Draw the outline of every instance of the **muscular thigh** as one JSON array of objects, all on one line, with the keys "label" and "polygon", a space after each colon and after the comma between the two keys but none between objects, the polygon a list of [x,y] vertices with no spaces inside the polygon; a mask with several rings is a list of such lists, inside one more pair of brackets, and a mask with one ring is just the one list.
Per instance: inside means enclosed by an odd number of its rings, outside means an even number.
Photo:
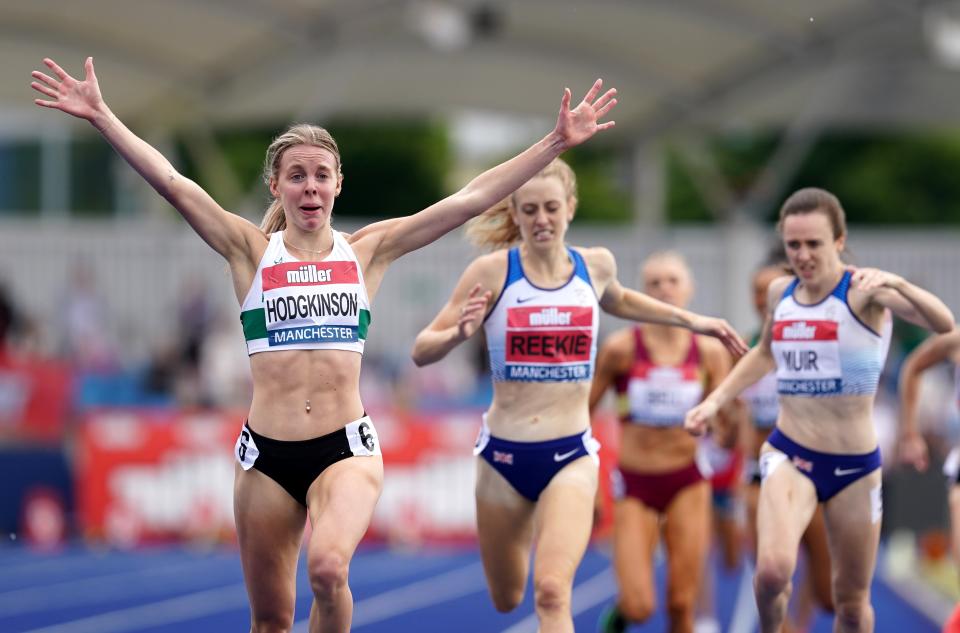
[{"label": "muscular thigh", "polygon": [[588,544],[593,521],[593,509],[598,479],[598,467],[592,457],[582,457],[567,465],[555,475],[538,500],[535,515],[536,550],[535,559],[535,576],[547,574],[562,576],[571,581]]},{"label": "muscular thigh", "polygon": [[479,546],[488,581],[492,586],[505,587],[519,591],[525,586],[533,534],[534,504],[522,496],[497,472],[482,458],[477,458],[476,507]]},{"label": "muscular thigh", "polygon": [[696,590],[702,575],[703,561],[708,548],[711,522],[710,499],[711,490],[709,482],[703,481],[686,487],[677,494],[667,509],[666,520],[664,524],[664,538],[668,553],[669,579],[670,590],[689,588]]},{"label": "muscular thigh", "polygon": [[824,504],[824,515],[834,574],[834,595],[838,601],[855,595],[868,593],[874,570],[880,533],[882,510],[880,503],[881,485],[881,470],[877,470],[846,487]]},{"label": "muscular thigh", "polygon": [[623,593],[642,596],[652,601],[654,594],[653,559],[660,532],[660,514],[634,498],[626,497],[616,502],[614,513],[614,567]]},{"label": "muscular thigh", "polygon": [[381,455],[351,457],[335,463],[322,472],[308,490],[307,497],[313,531],[310,544],[311,554],[317,547],[330,549],[350,557],[368,528],[374,508],[382,490],[383,478],[383,464]]},{"label": "muscular thigh", "polygon": [[761,485],[757,510],[757,557],[771,556],[796,562],[798,546],[802,535],[810,521],[818,502],[813,484],[788,461],[783,461],[767,475]]},{"label": "muscular thigh", "polygon": [[237,465],[235,469],[234,510],[241,559],[254,617],[267,617],[268,613],[293,611],[296,589],[296,571],[307,510],[292,498],[279,484],[255,469],[245,471]]}]

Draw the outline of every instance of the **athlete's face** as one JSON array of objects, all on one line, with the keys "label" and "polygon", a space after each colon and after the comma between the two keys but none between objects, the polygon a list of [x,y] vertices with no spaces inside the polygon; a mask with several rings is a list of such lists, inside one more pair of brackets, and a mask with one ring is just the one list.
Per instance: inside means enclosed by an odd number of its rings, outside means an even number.
[{"label": "athlete's face", "polygon": [[286,150],[281,157],[277,176],[271,179],[270,192],[281,201],[288,226],[294,226],[306,232],[311,232],[327,225],[334,205],[334,201],[340,190],[342,179],[339,173],[335,156],[327,149],[309,145],[296,145]]},{"label": "athlete's face", "polygon": [[532,248],[538,248],[563,243],[568,226],[575,213],[575,202],[567,197],[561,179],[554,177],[535,177],[520,187],[514,194],[514,203],[511,214],[519,228],[523,242]]},{"label": "athlete's face", "polygon": [[687,306],[693,294],[693,282],[687,266],[681,261],[673,257],[657,257],[648,261],[643,265],[642,272],[644,292],[654,298],[674,306],[683,308]]},{"label": "athlete's face", "polygon": [[767,301],[769,284],[775,279],[787,274],[783,268],[772,266],[760,269],[755,274],[752,281],[754,306],[758,315],[761,319],[765,317],[768,309]]},{"label": "athlete's face", "polygon": [[834,239],[830,221],[826,214],[818,211],[787,216],[782,224],[782,235],[789,263],[801,281],[811,283],[827,282],[833,278],[842,266],[840,254],[844,248],[845,236]]}]

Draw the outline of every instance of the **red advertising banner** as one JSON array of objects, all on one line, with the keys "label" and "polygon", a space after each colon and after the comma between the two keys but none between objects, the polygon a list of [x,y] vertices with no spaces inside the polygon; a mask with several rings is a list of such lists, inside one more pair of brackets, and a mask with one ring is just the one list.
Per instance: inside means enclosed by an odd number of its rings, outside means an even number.
[{"label": "red advertising banner", "polygon": [[[81,529],[86,537],[123,546],[161,540],[233,540],[232,496],[234,469],[233,447],[244,418],[243,412],[184,413],[143,411],[95,411],[81,423],[76,462],[77,499]],[[476,465],[472,450],[480,425],[481,411],[461,411],[423,415],[392,411],[370,412],[379,436],[385,463],[384,488],[367,537],[407,546],[425,542],[471,540],[475,535],[474,479]],[[616,428],[612,417],[595,426],[595,433],[604,445],[601,454],[602,467],[601,482],[606,487],[610,447],[609,431]]]},{"label": "red advertising banner", "polygon": [[63,438],[65,422],[71,400],[72,381],[69,367],[57,361],[35,358],[12,358],[0,354],[0,438],[57,443]]}]

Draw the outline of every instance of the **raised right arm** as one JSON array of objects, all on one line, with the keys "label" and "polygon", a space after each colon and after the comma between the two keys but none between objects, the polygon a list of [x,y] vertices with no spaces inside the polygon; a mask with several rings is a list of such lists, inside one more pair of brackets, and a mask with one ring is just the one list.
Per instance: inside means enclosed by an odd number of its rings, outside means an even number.
[{"label": "raised right arm", "polygon": [[745,389],[759,380],[776,366],[771,350],[773,313],[786,286],[792,281],[792,277],[777,278],[771,283],[768,292],[768,310],[762,332],[761,340],[735,364],[733,368],[723,381],[698,405],[688,412],[685,419],[685,428],[694,435],[700,435],[705,431],[708,421],[714,417],[720,409],[727,405]]},{"label": "raised right arm", "polygon": [[37,105],[62,111],[90,122],[122,157],[162,196],[173,205],[204,241],[229,261],[250,252],[250,242],[260,230],[248,221],[223,209],[196,183],[178,173],[169,161],[158,151],[128,129],[112,112],[103,100],[94,69],[92,57],[87,57],[85,64],[85,78],[82,82],[72,77],[50,58],[44,59],[44,63],[54,74],[56,78],[39,71],[33,71],[31,87],[50,99],[35,99]]}]

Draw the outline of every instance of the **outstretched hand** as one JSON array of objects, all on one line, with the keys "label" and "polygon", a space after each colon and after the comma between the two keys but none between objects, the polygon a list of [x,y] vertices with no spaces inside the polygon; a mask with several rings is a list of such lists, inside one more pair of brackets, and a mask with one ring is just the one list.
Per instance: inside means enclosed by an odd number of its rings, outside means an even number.
[{"label": "outstretched hand", "polygon": [[694,320],[691,329],[695,332],[717,338],[735,358],[742,356],[749,351],[749,346],[729,323],[723,319],[701,316]]},{"label": "outstretched hand", "polygon": [[30,83],[32,88],[51,99],[35,99],[35,105],[57,109],[77,117],[93,122],[94,118],[103,111],[104,104],[95,73],[92,57],[87,57],[85,64],[85,80],[79,81],[70,75],[51,59],[46,58],[42,61],[57,77],[52,77],[41,71],[33,71],[30,75],[36,80]]},{"label": "outstretched hand", "polygon": [[710,421],[717,415],[718,409],[716,405],[708,398],[699,404],[686,413],[684,421],[684,428],[691,434],[695,436],[701,436],[705,434],[709,427]]},{"label": "outstretched hand", "polygon": [[460,309],[457,325],[458,331],[463,339],[468,339],[478,330],[486,314],[486,308],[488,303],[492,297],[492,292],[488,290],[484,291],[481,284],[477,283],[471,290],[465,303]]},{"label": "outstretched hand", "polygon": [[617,104],[616,89],[609,89],[598,98],[603,84],[602,79],[597,79],[582,101],[571,110],[570,106],[572,94],[569,89],[565,87],[557,122],[554,132],[564,140],[565,149],[581,144],[599,131],[611,128],[615,125],[614,121],[599,123],[600,119],[607,115]]}]

